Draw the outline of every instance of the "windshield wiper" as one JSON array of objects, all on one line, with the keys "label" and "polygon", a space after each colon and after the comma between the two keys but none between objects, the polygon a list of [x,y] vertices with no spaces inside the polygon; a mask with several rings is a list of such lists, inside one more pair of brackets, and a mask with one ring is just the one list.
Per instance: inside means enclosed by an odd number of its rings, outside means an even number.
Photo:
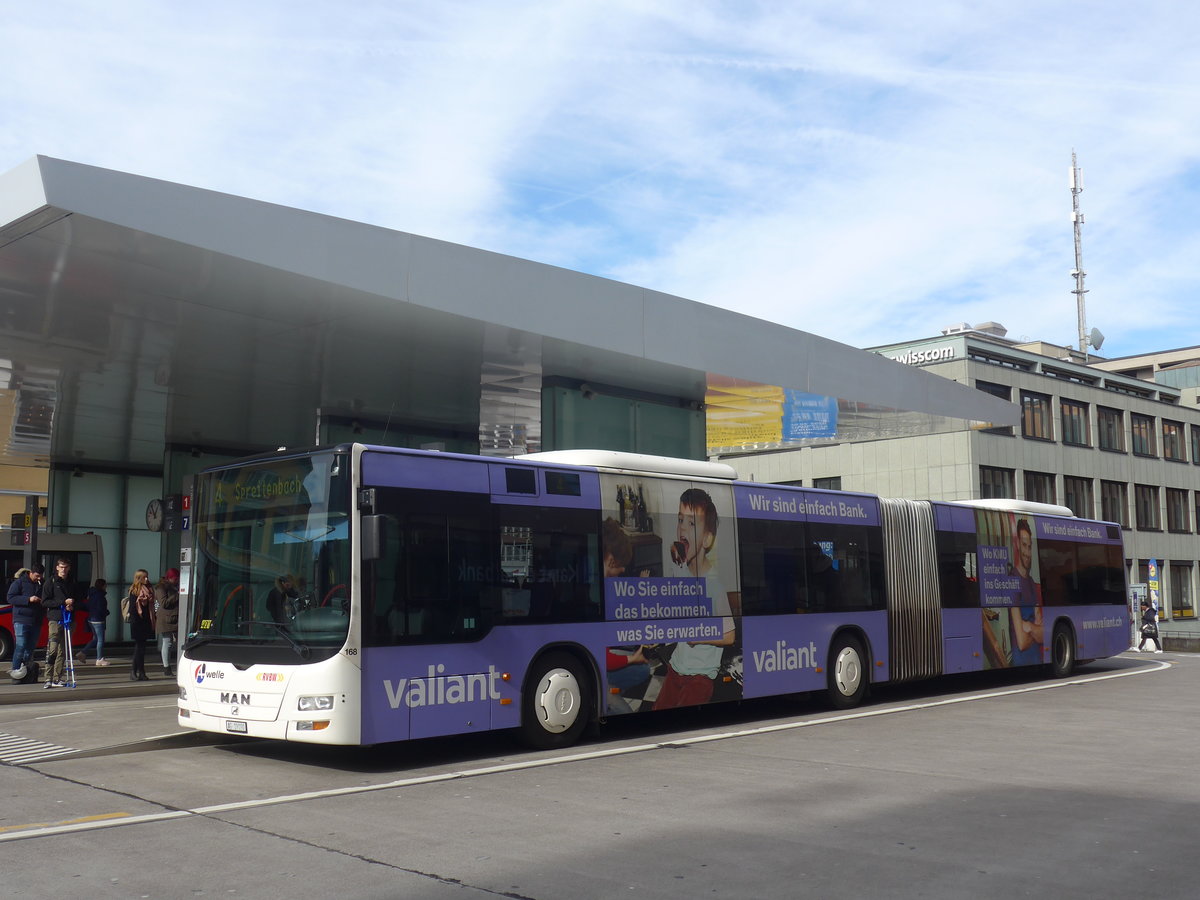
[{"label": "windshield wiper", "polygon": [[274,621],[250,620],[243,620],[235,623],[236,627],[258,625],[271,627],[280,635],[301,658],[307,660],[311,655],[311,648],[295,639],[287,628]]},{"label": "windshield wiper", "polygon": [[221,639],[222,635],[208,634],[194,634],[184,642],[181,649],[185,651],[190,650]]}]

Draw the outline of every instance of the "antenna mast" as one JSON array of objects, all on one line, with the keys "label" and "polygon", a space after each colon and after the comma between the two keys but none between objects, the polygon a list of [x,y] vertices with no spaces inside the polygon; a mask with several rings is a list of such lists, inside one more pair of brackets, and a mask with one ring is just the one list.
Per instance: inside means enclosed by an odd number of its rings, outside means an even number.
[{"label": "antenna mast", "polygon": [[1083,189],[1082,171],[1076,166],[1076,153],[1072,150],[1072,163],[1070,171],[1069,181],[1072,198],[1072,218],[1074,235],[1075,267],[1071,273],[1075,280],[1075,288],[1073,292],[1076,296],[1077,309],[1079,349],[1087,362],[1089,340],[1086,330],[1085,290],[1084,283],[1086,274],[1083,270],[1081,248],[1081,228],[1085,218],[1080,210],[1079,196]]}]

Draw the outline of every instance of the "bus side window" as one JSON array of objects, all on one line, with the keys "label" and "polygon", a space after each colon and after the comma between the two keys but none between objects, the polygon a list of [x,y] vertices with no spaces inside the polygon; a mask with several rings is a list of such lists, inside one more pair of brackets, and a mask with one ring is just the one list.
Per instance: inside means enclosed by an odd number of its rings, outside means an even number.
[{"label": "bus side window", "polygon": [[943,608],[976,608],[980,606],[979,587],[977,576],[977,535],[973,532],[938,531],[935,538],[937,547],[940,589]]},{"label": "bus side window", "polygon": [[821,610],[875,610],[884,608],[884,583],[881,530],[878,526],[871,526],[810,522],[808,529],[807,573],[812,596],[810,606]]},{"label": "bus side window", "polygon": [[479,494],[388,488],[376,488],[376,514],[385,517],[380,558],[362,563],[370,613],[364,616],[364,641],[371,646],[474,639],[491,627],[499,593],[496,574],[498,568],[489,536],[491,532],[491,506],[487,497]]},{"label": "bus side window", "polygon": [[747,615],[811,612],[811,595],[807,585],[803,547],[805,530],[803,523],[768,520],[744,519],[739,524],[739,553],[742,595],[742,614]]},{"label": "bus side window", "polygon": [[498,549],[505,584],[502,594],[501,621],[584,621],[602,618],[599,547],[599,522],[594,510],[498,505],[496,509],[500,545]]}]

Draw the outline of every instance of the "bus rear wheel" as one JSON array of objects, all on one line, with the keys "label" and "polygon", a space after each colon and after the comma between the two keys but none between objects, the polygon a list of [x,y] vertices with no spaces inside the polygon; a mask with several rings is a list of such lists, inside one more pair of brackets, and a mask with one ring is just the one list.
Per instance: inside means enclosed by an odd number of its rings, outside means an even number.
[{"label": "bus rear wheel", "polygon": [[10,659],[14,649],[14,640],[11,634],[5,628],[0,628],[0,660]]},{"label": "bus rear wheel", "polygon": [[827,671],[827,699],[832,706],[839,709],[846,709],[858,706],[865,697],[869,676],[865,661],[866,657],[861,643],[854,636],[842,635],[835,639],[830,649]]},{"label": "bus rear wheel", "polygon": [[586,726],[590,712],[590,681],[578,659],[569,653],[555,652],[542,657],[530,671],[524,691],[520,735],[525,743],[537,749],[550,749],[567,746],[576,742]]},{"label": "bus rear wheel", "polygon": [[1064,678],[1070,676],[1076,663],[1074,639],[1070,629],[1062,624],[1055,628],[1052,639],[1052,655],[1051,670],[1054,678]]}]

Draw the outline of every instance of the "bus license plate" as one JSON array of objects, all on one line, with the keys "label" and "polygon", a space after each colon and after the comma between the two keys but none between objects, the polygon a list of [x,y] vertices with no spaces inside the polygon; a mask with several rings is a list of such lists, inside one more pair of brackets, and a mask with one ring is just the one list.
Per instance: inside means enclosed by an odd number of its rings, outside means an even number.
[{"label": "bus license plate", "polygon": [[247,723],[243,721],[227,720],[226,723],[226,729],[228,732],[245,734],[247,733]]}]

